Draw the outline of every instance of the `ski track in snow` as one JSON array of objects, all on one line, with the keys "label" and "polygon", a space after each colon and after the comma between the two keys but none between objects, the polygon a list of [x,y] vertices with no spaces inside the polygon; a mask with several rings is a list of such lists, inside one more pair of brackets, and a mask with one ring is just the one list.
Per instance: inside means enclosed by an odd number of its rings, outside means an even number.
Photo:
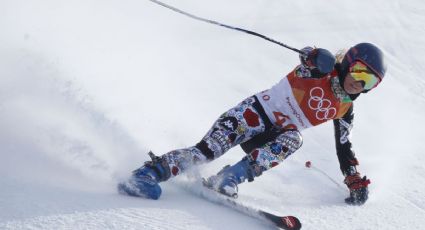
[{"label": "ski track in snow", "polygon": [[[0,224],[0,229],[87,229],[148,229],[157,230],[161,229],[174,230],[184,230],[188,228],[199,229],[210,229],[207,227],[203,226],[203,223],[185,212],[177,210],[172,210],[149,208],[132,208],[128,209],[120,209],[104,210],[89,212],[83,212],[71,214],[54,215],[31,218],[23,221],[12,221]],[[172,220],[168,219],[172,216]]]},{"label": "ski track in snow", "polygon": [[[185,177],[163,184],[163,195],[158,202],[116,195],[115,184],[149,158],[145,153],[151,148],[156,154],[195,144],[220,114],[249,96],[273,85],[299,62],[297,54],[255,37],[193,20],[146,1],[84,1],[30,0],[24,1],[2,0],[0,8],[0,229],[239,229],[250,230],[267,228],[262,223],[244,215],[194,196],[184,188]],[[425,111],[425,85],[422,68],[424,46],[425,3],[421,0],[401,1],[369,0],[328,2],[324,0],[278,1],[205,1],[186,0],[175,2],[166,2],[196,15],[259,32],[297,48],[309,45],[326,48],[333,52],[364,41],[375,43],[383,49],[387,58],[388,72],[381,86],[358,99],[355,104],[355,120],[352,138],[355,152],[360,161],[359,171],[371,178],[369,201],[362,207],[346,206],[343,201],[347,194],[334,149],[333,128],[330,123],[303,132],[304,144],[300,150],[280,165],[250,183],[240,185],[239,201],[247,206],[265,210],[281,215],[294,215],[301,219],[304,229],[396,229],[422,229],[425,224],[425,179],[423,134]],[[214,174],[227,164],[232,164],[241,159],[244,153],[236,147],[217,160],[192,171],[198,177]],[[310,160],[314,168],[306,169],[303,163]]]}]

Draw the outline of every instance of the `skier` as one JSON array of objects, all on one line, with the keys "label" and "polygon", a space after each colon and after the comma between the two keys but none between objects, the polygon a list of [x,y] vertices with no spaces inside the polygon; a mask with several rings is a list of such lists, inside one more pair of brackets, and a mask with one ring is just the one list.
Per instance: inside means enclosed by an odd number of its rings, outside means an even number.
[{"label": "skier", "polygon": [[341,170],[345,178],[344,182],[349,190],[349,197],[345,199],[346,203],[353,205],[360,205],[365,203],[368,198],[368,186],[370,182],[366,176],[362,177],[355,167],[359,164],[354,154],[349,137],[353,122],[353,101],[362,93],[366,93],[376,87],[383,80],[386,70],[382,51],[374,45],[369,43],[360,43],[350,48],[345,54],[341,53],[334,56],[327,49],[306,47],[302,50],[305,54],[300,56],[301,63],[291,72],[273,87],[249,97],[233,108],[221,115],[201,141],[194,146],[169,152],[159,157],[150,153],[152,160],[147,162],[141,167],[135,170],[128,180],[119,184],[118,189],[120,193],[153,199],[158,199],[161,194],[160,183],[180,174],[193,165],[211,161],[219,157],[235,145],[240,145],[247,155],[234,165],[225,167],[215,175],[204,180],[204,185],[222,194],[233,197],[237,196],[238,189],[237,185],[247,180],[252,181],[264,172],[277,165],[301,147],[303,141],[300,131],[307,128],[321,124],[329,120],[333,120],[335,132],[336,150]]}]

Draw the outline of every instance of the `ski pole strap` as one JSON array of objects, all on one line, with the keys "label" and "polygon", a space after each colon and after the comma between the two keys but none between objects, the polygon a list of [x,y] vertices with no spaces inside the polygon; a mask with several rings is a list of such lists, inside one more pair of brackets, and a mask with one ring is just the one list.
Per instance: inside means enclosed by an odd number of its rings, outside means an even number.
[{"label": "ski pole strap", "polygon": [[266,40],[279,45],[286,48],[294,51],[300,54],[304,55],[306,54],[302,51],[298,49],[289,46],[266,36],[252,31],[228,25],[215,21],[203,18],[186,12],[172,6],[156,0],[148,0],[150,1],[164,7],[176,12],[197,20],[216,25],[224,27],[230,29],[242,32],[265,39]]}]

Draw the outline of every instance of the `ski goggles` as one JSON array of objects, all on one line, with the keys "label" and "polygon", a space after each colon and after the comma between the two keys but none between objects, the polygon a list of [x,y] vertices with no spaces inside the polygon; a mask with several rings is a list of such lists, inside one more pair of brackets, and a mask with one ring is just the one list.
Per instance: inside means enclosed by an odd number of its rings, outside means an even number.
[{"label": "ski goggles", "polygon": [[378,78],[375,74],[371,72],[369,68],[364,64],[362,62],[356,61],[350,67],[350,73],[353,78],[357,81],[363,81],[364,83],[364,87],[363,85],[364,90],[369,90],[375,87],[380,82],[380,78]]}]

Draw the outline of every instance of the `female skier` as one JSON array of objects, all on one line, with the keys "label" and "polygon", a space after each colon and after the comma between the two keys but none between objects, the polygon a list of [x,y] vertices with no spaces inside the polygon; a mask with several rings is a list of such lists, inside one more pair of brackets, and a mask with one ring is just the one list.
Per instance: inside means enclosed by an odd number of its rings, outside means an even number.
[{"label": "female skier", "polygon": [[162,190],[158,184],[180,174],[193,165],[214,160],[236,145],[240,145],[247,154],[242,160],[232,166],[226,166],[216,175],[204,180],[204,185],[227,196],[236,197],[238,192],[237,185],[247,180],[252,181],[264,172],[277,165],[301,147],[303,141],[300,131],[307,128],[321,124],[329,120],[333,120],[335,130],[336,150],[341,170],[345,178],[344,182],[349,190],[349,197],[345,199],[346,203],[353,205],[360,205],[365,203],[368,198],[368,185],[370,181],[359,173],[356,168],[358,162],[353,151],[349,136],[353,121],[353,101],[362,93],[366,93],[376,87],[382,80],[386,71],[382,51],[374,45],[369,43],[360,43],[349,49],[346,53],[335,56],[325,49],[307,47],[303,49],[304,55],[300,55],[301,64],[297,67],[273,87],[249,97],[233,108],[221,115],[201,141],[194,146],[169,152],[159,157],[149,153],[152,159],[136,170],[128,180],[119,184],[118,189],[120,193],[153,199],[159,199]]}]

